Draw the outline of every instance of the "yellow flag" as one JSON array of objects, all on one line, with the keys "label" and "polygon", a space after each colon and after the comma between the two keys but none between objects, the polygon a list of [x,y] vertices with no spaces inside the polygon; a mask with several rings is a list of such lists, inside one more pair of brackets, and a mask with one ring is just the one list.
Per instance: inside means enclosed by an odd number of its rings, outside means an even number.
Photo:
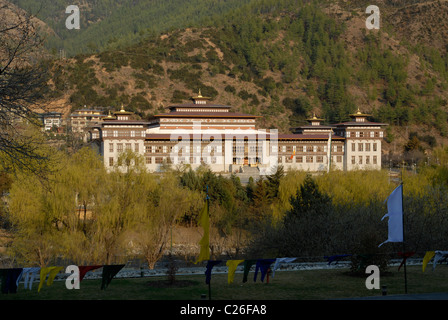
[{"label": "yellow flag", "polygon": [[64,267],[45,267],[40,269],[40,282],[38,287],[38,291],[39,293],[41,289],[43,284],[44,283],[48,273],[49,275],[48,279],[46,282],[48,286],[52,285],[53,281],[56,276],[63,268]]},{"label": "yellow flag", "polygon": [[229,284],[233,283],[234,277],[235,272],[238,265],[244,261],[245,260],[228,260],[226,264],[228,267],[228,282]]},{"label": "yellow flag", "polygon": [[435,251],[427,251],[423,259],[422,271],[425,272],[426,267],[428,263],[435,255]]},{"label": "yellow flag", "polygon": [[199,243],[200,247],[200,253],[198,258],[196,262],[194,263],[197,263],[201,261],[208,260],[210,259],[209,238],[209,216],[208,199],[202,211],[201,212],[199,219],[199,225],[203,227],[204,233],[202,238]]}]

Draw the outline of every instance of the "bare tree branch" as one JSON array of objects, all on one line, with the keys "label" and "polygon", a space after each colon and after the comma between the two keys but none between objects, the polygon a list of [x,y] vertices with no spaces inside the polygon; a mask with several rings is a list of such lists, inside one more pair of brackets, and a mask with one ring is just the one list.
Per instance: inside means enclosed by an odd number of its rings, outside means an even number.
[{"label": "bare tree branch", "polygon": [[32,161],[45,161],[45,156],[38,150],[38,144],[43,142],[26,135],[25,129],[28,124],[37,125],[38,123],[35,111],[38,106],[43,111],[45,108],[40,105],[47,89],[48,73],[42,62],[43,52],[43,40],[39,35],[39,30],[33,21],[34,17],[10,4],[0,2],[0,158],[4,169],[8,166],[22,166],[32,168]]}]

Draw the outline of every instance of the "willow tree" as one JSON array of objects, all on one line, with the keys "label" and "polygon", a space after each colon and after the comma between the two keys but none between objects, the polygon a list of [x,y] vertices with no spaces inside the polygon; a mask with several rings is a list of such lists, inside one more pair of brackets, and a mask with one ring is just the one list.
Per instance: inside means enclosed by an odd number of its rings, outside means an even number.
[{"label": "willow tree", "polygon": [[204,196],[200,193],[181,186],[178,178],[173,173],[167,172],[162,176],[158,177],[156,189],[151,193],[147,194],[146,198],[141,199],[146,205],[139,218],[138,224],[131,230],[134,248],[146,261],[150,269],[154,268],[156,262],[171,249],[172,242],[172,233],[178,219],[186,214],[199,211],[204,204]]},{"label": "willow tree", "polygon": [[108,264],[122,261],[128,245],[126,239],[127,231],[134,227],[141,219],[141,217],[147,209],[148,202],[146,200],[149,194],[153,194],[156,189],[155,177],[145,170],[144,159],[139,155],[130,151],[125,151],[119,155],[118,161],[111,171],[106,174],[103,182],[99,189],[91,219],[94,223],[89,230],[89,235],[92,239],[92,245],[94,246],[95,256],[93,259],[96,263],[103,263]]},{"label": "willow tree", "polygon": [[10,249],[14,257],[26,264],[45,266],[56,256],[63,256],[77,262],[89,260],[89,250],[90,246],[86,227],[87,217],[79,214],[78,210],[79,204],[87,198],[90,204],[94,203],[97,191],[101,185],[101,178],[105,173],[101,160],[89,150],[85,149],[71,157],[62,154],[58,155],[58,166],[46,174],[45,179],[35,175],[31,175],[26,172],[20,172],[16,176],[10,190],[8,214],[13,227],[14,240]]}]

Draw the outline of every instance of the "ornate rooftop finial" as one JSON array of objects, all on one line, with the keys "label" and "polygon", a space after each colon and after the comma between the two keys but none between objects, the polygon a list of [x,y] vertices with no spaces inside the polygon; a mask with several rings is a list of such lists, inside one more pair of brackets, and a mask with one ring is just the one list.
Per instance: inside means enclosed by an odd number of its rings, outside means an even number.
[{"label": "ornate rooftop finial", "polygon": [[324,119],[318,118],[317,117],[315,113],[316,112],[313,112],[313,116],[307,119],[311,124],[312,125],[320,125],[321,122],[325,120]]},{"label": "ornate rooftop finial", "polygon": [[359,107],[358,105],[357,112],[355,113],[350,115],[350,117],[354,118],[356,122],[364,122],[366,121],[366,117],[370,116],[369,114],[365,114],[361,112]]},{"label": "ornate rooftop finial", "polygon": [[192,97],[192,99],[194,102],[194,104],[206,104],[206,100],[207,100],[211,99],[208,97],[202,96],[201,91],[201,89],[198,90],[198,95],[194,97]]}]

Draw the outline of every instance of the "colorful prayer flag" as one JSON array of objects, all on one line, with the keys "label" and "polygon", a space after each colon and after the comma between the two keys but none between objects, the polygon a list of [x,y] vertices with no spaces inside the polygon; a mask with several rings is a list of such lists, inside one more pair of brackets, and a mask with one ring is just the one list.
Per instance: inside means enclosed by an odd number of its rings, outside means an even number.
[{"label": "colorful prayer flag", "polygon": [[126,265],[123,264],[119,265],[105,265],[103,266],[102,275],[102,279],[101,290],[102,290],[106,289],[112,280],[115,276],[115,275]]},{"label": "colorful prayer flag", "polygon": [[423,259],[422,270],[422,272],[425,272],[426,267],[429,262],[435,255],[435,251],[427,251]]},{"label": "colorful prayer flag", "polygon": [[296,150],[294,150],[292,155],[290,156],[290,160],[292,160],[296,152]]},{"label": "colorful prayer flag", "polygon": [[38,291],[39,293],[48,274],[48,278],[46,281],[47,286],[53,285],[52,284],[56,275],[63,269],[62,265],[61,267],[47,267],[41,268],[40,273],[40,281],[38,289]]},{"label": "colorful prayer flag", "polygon": [[237,266],[245,260],[229,260],[225,263],[228,267],[228,284],[229,284],[233,283],[234,279],[234,276]]},{"label": "colorful prayer flag", "polygon": [[216,265],[221,263],[221,260],[217,260],[215,261],[209,260],[207,264],[205,273],[206,277],[206,284],[209,284],[211,279],[211,274],[212,268]]},{"label": "colorful prayer flag", "polygon": [[206,202],[200,215],[199,220],[199,225],[202,226],[202,227],[204,231],[203,236],[199,243],[200,247],[200,253],[198,258],[196,262],[195,261],[196,264],[202,261],[208,260],[210,259],[209,238],[209,207],[208,200],[206,200]]},{"label": "colorful prayer flag", "polygon": [[433,272],[436,266],[438,262],[446,261],[448,257],[448,251],[442,251],[437,250],[435,253],[433,264]]}]

